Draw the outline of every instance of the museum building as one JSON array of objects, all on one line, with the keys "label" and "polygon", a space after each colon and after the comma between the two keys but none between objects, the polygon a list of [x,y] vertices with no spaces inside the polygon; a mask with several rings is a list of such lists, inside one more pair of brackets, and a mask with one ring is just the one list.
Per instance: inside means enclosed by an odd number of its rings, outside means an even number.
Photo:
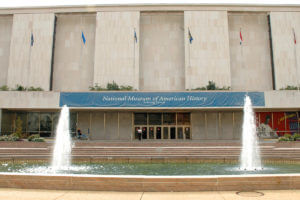
[{"label": "museum building", "polygon": [[[278,137],[286,133],[292,134],[300,132],[300,91],[286,89],[300,87],[300,6],[276,5],[191,5],[187,4],[177,5],[131,5],[62,6],[50,7],[0,8],[0,135],[13,133],[16,129],[16,120],[21,119],[24,134],[39,134],[43,137],[53,137],[62,105],[70,106],[70,126],[74,136],[78,128],[92,140],[134,141],[138,139],[138,129],[142,130],[142,140],[157,140],[161,141],[174,140],[239,140],[241,136],[244,99],[245,95],[250,95],[256,114],[256,118],[259,135],[266,138]],[[117,84],[123,90],[104,90]]]}]

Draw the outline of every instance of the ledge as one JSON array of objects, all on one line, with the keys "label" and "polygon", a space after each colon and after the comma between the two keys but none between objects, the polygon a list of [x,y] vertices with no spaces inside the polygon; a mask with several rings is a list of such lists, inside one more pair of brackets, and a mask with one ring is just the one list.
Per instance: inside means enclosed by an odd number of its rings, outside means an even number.
[{"label": "ledge", "polygon": [[47,175],[4,173],[0,173],[0,188],[41,189],[66,190],[85,190],[108,191],[145,192],[176,192],[199,191],[242,191],[257,190],[300,189],[300,174],[256,175],[204,176],[113,176],[67,175]]},{"label": "ledge", "polygon": [[25,91],[1,91],[0,94],[0,108],[9,109],[59,109],[59,98],[60,94],[59,92],[31,91],[33,92]]},{"label": "ledge", "polygon": [[[60,96],[61,92],[35,91],[0,91],[0,108],[5,109],[60,109],[59,104]],[[282,90],[278,91],[264,91],[265,105],[257,109],[277,109],[294,110],[300,108],[300,91],[292,90]],[[149,108],[143,107],[137,108],[131,107],[133,108],[122,107],[106,108],[98,107],[90,108],[78,107],[78,109],[94,109],[117,110],[129,110],[152,109],[158,109],[160,108]],[[242,109],[242,107],[196,107],[186,108],[186,109],[195,110],[201,110],[216,109],[220,110],[237,109]],[[170,108],[166,107],[161,109],[184,109],[182,108]],[[226,91],[202,91],[205,92],[228,92]],[[234,91],[227,91],[230,92],[236,92]]]}]

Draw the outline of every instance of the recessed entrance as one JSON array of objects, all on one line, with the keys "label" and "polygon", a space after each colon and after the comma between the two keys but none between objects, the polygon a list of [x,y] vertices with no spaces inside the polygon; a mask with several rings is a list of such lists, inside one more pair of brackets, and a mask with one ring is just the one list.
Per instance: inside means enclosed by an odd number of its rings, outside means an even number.
[{"label": "recessed entrance", "polygon": [[170,139],[174,140],[177,139],[182,140],[187,139],[191,139],[190,122],[190,113],[134,113],[134,126],[133,135],[135,140],[139,138],[138,134],[138,130],[141,129],[142,131],[142,139],[158,140],[163,139],[163,140]]}]

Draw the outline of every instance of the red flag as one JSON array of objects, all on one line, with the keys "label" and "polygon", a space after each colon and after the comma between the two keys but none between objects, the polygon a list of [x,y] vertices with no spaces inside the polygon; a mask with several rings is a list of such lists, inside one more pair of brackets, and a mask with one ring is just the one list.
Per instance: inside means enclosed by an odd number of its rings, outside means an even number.
[{"label": "red flag", "polygon": [[241,30],[240,28],[240,46],[242,44],[243,40]]},{"label": "red flag", "polygon": [[294,40],[294,44],[296,44],[296,37],[295,32],[293,27],[293,32]]}]

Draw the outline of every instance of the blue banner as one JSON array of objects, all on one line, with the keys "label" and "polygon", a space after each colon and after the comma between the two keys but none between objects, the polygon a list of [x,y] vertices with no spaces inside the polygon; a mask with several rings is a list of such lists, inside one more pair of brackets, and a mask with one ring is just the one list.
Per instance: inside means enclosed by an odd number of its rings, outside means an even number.
[{"label": "blue banner", "polygon": [[70,107],[148,107],[146,108],[153,107],[165,108],[168,107],[186,107],[190,108],[195,107],[242,107],[244,104],[244,98],[246,94],[251,98],[253,106],[265,106],[264,92],[193,92],[82,92],[84,93],[76,92],[62,92],[60,95],[60,106],[66,105]]}]

